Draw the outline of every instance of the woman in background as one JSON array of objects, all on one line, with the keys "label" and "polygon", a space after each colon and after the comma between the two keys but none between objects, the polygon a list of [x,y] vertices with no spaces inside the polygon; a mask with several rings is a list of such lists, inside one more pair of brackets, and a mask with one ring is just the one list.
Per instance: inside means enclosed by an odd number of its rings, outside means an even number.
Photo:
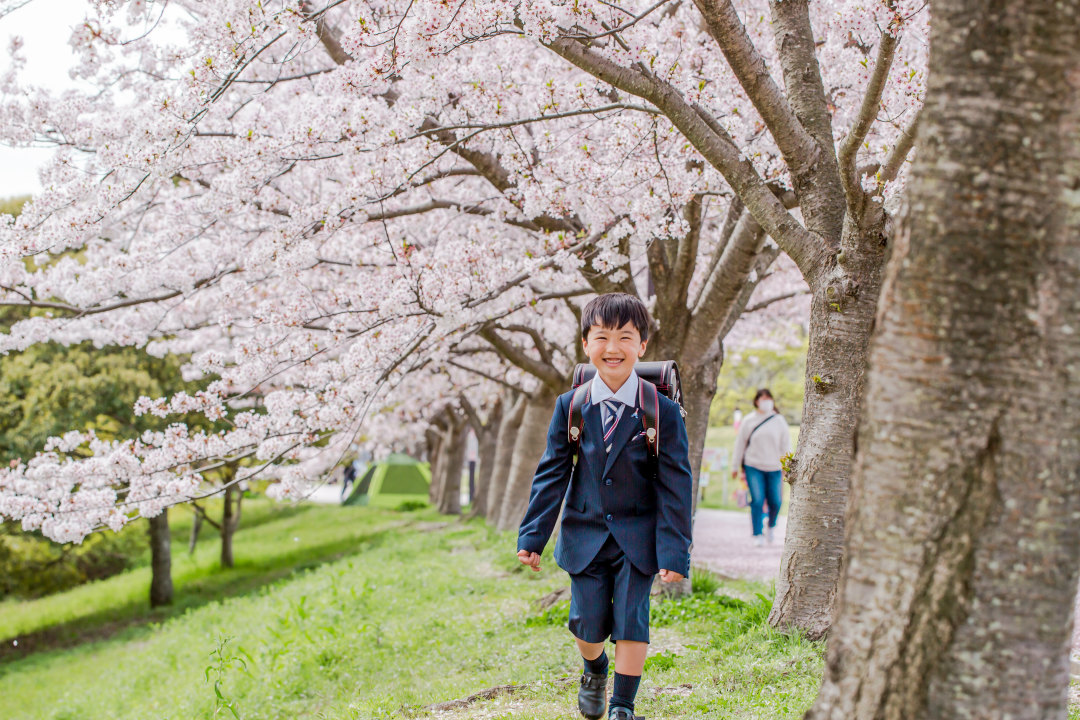
[{"label": "woman in background", "polygon": [[763,515],[765,502],[768,507],[767,539],[770,544],[774,541],[774,530],[782,501],[782,468],[781,459],[790,453],[790,433],[785,418],[777,412],[772,394],[767,388],[757,390],[753,401],[755,412],[742,419],[735,443],[732,475],[733,479],[742,472],[750,494],[751,519],[755,546],[763,546]]}]

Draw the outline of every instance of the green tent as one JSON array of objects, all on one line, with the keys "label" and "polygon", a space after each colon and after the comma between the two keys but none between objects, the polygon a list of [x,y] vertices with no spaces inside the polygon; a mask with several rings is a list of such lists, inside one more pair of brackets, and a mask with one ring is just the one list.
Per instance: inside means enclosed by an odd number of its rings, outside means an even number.
[{"label": "green tent", "polygon": [[418,496],[427,497],[429,493],[430,479],[430,471],[428,463],[422,463],[407,455],[394,453],[383,460],[370,466],[362,476],[356,480],[353,490],[343,505],[367,505],[372,499],[379,498],[379,505],[385,504],[396,505],[405,500],[416,500]]}]

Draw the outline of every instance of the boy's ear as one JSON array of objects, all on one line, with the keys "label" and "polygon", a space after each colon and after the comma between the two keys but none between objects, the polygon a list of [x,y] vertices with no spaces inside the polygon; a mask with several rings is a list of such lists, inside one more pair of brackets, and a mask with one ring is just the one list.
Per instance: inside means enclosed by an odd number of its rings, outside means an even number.
[{"label": "boy's ear", "polygon": [[639,358],[643,357],[645,353],[648,340],[642,340],[641,343],[638,355]]}]

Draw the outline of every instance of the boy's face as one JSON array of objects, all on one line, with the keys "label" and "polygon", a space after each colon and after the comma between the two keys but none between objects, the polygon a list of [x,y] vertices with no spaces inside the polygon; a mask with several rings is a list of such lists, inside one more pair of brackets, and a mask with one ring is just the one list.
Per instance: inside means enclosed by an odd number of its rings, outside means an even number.
[{"label": "boy's face", "polygon": [[595,324],[591,326],[583,342],[584,350],[590,361],[596,367],[601,380],[612,390],[618,390],[630,375],[638,358],[642,357],[646,350],[647,341],[642,340],[639,332],[632,322],[628,322],[622,327],[617,329],[607,328]]}]

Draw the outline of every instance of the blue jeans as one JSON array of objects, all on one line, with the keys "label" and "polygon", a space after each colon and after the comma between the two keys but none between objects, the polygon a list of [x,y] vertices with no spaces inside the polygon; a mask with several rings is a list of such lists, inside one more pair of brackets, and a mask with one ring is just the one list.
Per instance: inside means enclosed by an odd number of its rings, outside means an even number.
[{"label": "blue jeans", "polygon": [[762,535],[763,515],[763,503],[767,502],[769,519],[768,526],[775,527],[782,501],[781,485],[782,481],[782,471],[765,471],[746,465],[744,465],[745,473],[750,496],[750,504],[753,535],[758,536]]}]

